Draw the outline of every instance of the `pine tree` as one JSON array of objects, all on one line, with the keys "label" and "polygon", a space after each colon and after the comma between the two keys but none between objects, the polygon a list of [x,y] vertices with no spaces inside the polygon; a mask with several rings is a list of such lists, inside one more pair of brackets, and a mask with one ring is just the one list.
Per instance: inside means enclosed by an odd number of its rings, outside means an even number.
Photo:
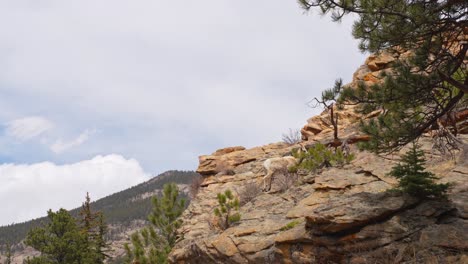
[{"label": "pine tree", "polygon": [[95,258],[94,245],[94,240],[96,235],[95,232],[95,228],[96,214],[91,211],[89,193],[87,192],[85,200],[79,213],[80,217],[79,221],[80,223],[81,231],[85,239],[84,243],[85,243],[84,247],[87,251],[83,253],[86,257],[88,262],[92,262]]},{"label": "pine tree", "polygon": [[109,259],[110,257],[108,254],[110,250],[110,244],[106,241],[105,236],[107,234],[108,230],[107,224],[105,223],[104,218],[104,214],[101,212],[99,212],[98,221],[98,230],[97,235],[95,239],[96,250],[95,255],[96,253],[96,263],[104,263],[104,259]]},{"label": "pine tree", "polygon": [[219,207],[214,209],[214,214],[218,217],[220,221],[219,223],[221,228],[224,230],[230,227],[234,223],[240,221],[241,217],[239,213],[233,213],[232,211],[239,211],[239,202],[238,198],[234,197],[231,190],[227,189],[224,193],[218,193],[217,196]]},{"label": "pine tree", "polygon": [[418,144],[414,143],[411,148],[401,159],[401,163],[394,166],[389,174],[399,179],[399,184],[398,189],[413,196],[420,198],[436,197],[439,198],[444,197],[450,184],[437,184],[433,181],[438,178],[433,173],[425,171],[425,161],[424,153],[420,148]]},{"label": "pine tree", "polygon": [[360,50],[367,52],[378,53],[385,51],[396,54],[411,50],[413,54],[406,59],[398,58],[392,67],[394,71],[390,74],[381,73],[385,83],[369,86],[362,84],[356,89],[343,87],[339,101],[348,104],[359,104],[362,112],[366,113],[378,109],[384,112],[377,119],[362,123],[361,127],[363,131],[371,136],[371,141],[363,147],[379,152],[387,152],[397,150],[418,138],[428,129],[436,128],[440,119],[446,116],[455,115],[459,112],[468,108],[468,79],[466,57],[468,46],[468,2],[464,0],[446,0],[438,1],[416,0],[363,0],[359,1],[341,0],[298,0],[306,10],[317,7],[325,14],[331,12],[333,20],[339,21],[346,15],[351,13],[358,16],[353,28],[353,36],[360,40]]},{"label": "pine tree", "polygon": [[25,244],[32,247],[41,252],[41,256],[30,259],[27,263],[48,263],[71,264],[79,264],[84,263],[85,258],[83,254],[86,250],[85,245],[86,238],[80,230],[75,220],[65,209],[61,209],[56,212],[49,210],[48,213],[49,223],[41,228],[35,228],[30,231],[25,241]]},{"label": "pine tree", "polygon": [[6,248],[5,256],[6,258],[4,264],[11,264],[12,262],[12,247],[10,243],[7,243]]},{"label": "pine tree", "polygon": [[131,238],[132,242],[132,248],[128,245],[125,246],[127,253],[127,263],[154,264],[167,263],[168,254],[177,241],[181,236],[178,230],[184,222],[179,218],[185,208],[186,200],[179,197],[179,191],[177,185],[173,183],[164,184],[162,197],[152,197],[153,207],[152,213],[148,217],[151,224],[139,232],[133,234]]},{"label": "pine tree", "polygon": [[91,200],[88,192],[79,214],[80,216],[80,223],[81,231],[85,238],[85,243],[84,247],[86,251],[84,253],[86,257],[86,261],[90,263],[96,263],[94,264],[104,263],[104,260],[110,257],[106,254],[109,250],[109,244],[106,242],[105,237],[107,231],[107,227],[104,221],[104,217],[102,212],[96,212],[92,211],[91,206]]},{"label": "pine tree", "polygon": [[82,206],[79,220],[74,219],[67,210],[61,209],[56,212],[48,211],[49,222],[45,226],[36,228],[30,230],[25,241],[26,245],[30,246],[41,252],[41,256],[37,257],[29,258],[25,261],[28,264],[43,264],[47,263],[70,264],[95,264],[104,263],[105,259],[110,258],[107,254],[108,250],[108,245],[104,237],[107,231],[107,227],[105,223],[101,212],[94,212],[91,210],[89,194],[86,194],[86,199]]}]

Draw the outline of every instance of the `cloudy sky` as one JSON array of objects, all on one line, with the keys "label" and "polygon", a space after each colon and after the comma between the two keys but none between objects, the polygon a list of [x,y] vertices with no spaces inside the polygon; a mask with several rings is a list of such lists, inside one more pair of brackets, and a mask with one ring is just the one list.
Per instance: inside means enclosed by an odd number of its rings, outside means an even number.
[{"label": "cloudy sky", "polygon": [[335,79],[341,77],[346,81],[350,80],[355,69],[364,61],[365,55],[358,51],[356,41],[350,36],[351,18],[338,25],[316,13],[305,14],[294,0],[205,0],[199,1],[123,0],[0,0],[0,199],[2,206],[0,225],[23,221],[43,215],[47,209],[72,208],[80,205],[87,190],[96,199],[141,182],[168,169],[192,170],[196,168],[199,155],[211,153],[218,148],[236,145],[249,147],[280,141],[281,135],[290,128],[300,128],[308,118],[319,111],[307,107],[306,102],[333,84]]}]

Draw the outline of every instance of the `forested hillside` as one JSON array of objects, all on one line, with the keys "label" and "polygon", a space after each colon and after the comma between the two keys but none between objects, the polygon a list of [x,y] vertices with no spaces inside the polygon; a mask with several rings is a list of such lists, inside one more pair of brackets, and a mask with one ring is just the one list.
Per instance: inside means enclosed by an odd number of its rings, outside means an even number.
[{"label": "forested hillside", "polygon": [[[148,181],[130,188],[95,201],[91,205],[94,211],[103,211],[107,224],[116,225],[123,227],[129,226],[133,220],[145,220],[151,209],[151,199],[152,195],[157,193],[162,188],[165,183],[173,182],[179,185],[187,185],[191,183],[194,178],[199,177],[198,174],[192,171],[167,171],[153,178]],[[19,243],[26,235],[28,231],[32,228],[40,225],[46,221],[47,217],[43,217],[26,222],[0,227],[0,245],[4,245],[8,243],[14,245]],[[80,208],[77,208],[70,211],[72,215],[77,215]],[[186,197],[186,193],[182,192],[182,195]],[[113,236],[112,232],[108,235]]]}]

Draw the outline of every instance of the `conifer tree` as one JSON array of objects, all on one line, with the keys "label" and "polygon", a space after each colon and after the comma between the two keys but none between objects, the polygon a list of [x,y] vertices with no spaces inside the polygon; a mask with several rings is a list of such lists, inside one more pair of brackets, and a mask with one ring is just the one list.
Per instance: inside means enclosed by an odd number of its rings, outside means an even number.
[{"label": "conifer tree", "polygon": [[12,247],[10,243],[7,243],[6,248],[5,256],[6,258],[4,264],[11,264],[12,262]]},{"label": "conifer tree", "polygon": [[95,264],[104,263],[105,259],[110,258],[107,254],[108,250],[108,245],[104,237],[107,231],[107,227],[105,223],[101,212],[94,212],[91,210],[89,194],[87,194],[86,199],[82,206],[79,220],[73,218],[67,210],[61,209],[56,212],[48,211],[49,222],[45,226],[36,228],[30,230],[25,241],[26,245],[30,246],[41,252],[40,257],[27,258],[26,264],[47,264],[51,263],[66,264]]},{"label": "conifer tree", "polygon": [[90,263],[95,257],[94,250],[94,246],[93,242],[96,236],[95,232],[95,228],[96,214],[91,211],[89,193],[86,193],[85,201],[82,205],[82,207],[79,213],[80,217],[79,221],[80,223],[81,231],[85,239],[84,242],[85,243],[84,247],[86,250],[85,255]]},{"label": "conifer tree", "polygon": [[181,236],[178,230],[184,222],[179,218],[185,208],[186,200],[179,197],[179,191],[177,185],[173,183],[164,184],[162,197],[152,197],[153,207],[152,213],[147,217],[151,224],[139,232],[133,234],[131,238],[132,242],[132,248],[128,245],[125,246],[127,253],[127,263],[154,264],[167,263],[168,254],[177,241]]},{"label": "conifer tree", "polygon": [[105,236],[107,234],[108,230],[107,224],[105,222],[104,218],[104,214],[100,211],[99,214],[97,221],[98,221],[98,230],[97,235],[95,239],[96,251],[96,263],[104,263],[104,259],[109,259],[110,257],[108,254],[110,250],[110,246],[108,242],[106,241]]},{"label": "conifer tree", "polygon": [[86,257],[86,261],[90,263],[97,263],[95,264],[104,263],[105,259],[109,257],[107,253],[109,250],[109,244],[105,240],[105,236],[107,231],[107,227],[104,221],[104,217],[102,212],[96,212],[92,211],[91,206],[91,200],[88,192],[79,214],[80,216],[80,223],[81,231],[85,238],[85,243],[84,247],[86,251],[84,253]]},{"label": "conifer tree", "polygon": [[418,144],[414,143],[411,148],[401,159],[401,163],[394,166],[389,174],[399,179],[399,184],[398,189],[413,196],[420,198],[436,197],[439,198],[444,197],[449,186],[448,184],[437,184],[434,182],[437,178],[434,174],[425,170],[425,161],[424,153],[420,148]]},{"label": "conifer tree", "polygon": [[220,222],[220,227],[224,230],[230,227],[234,223],[240,221],[241,215],[238,213],[232,213],[239,210],[239,202],[238,198],[234,197],[231,190],[227,189],[224,193],[218,193],[217,196],[219,207],[214,209],[214,214],[219,218]]},{"label": "conifer tree", "polygon": [[387,152],[397,150],[416,139],[429,129],[437,127],[439,119],[468,109],[468,80],[467,67],[468,33],[468,2],[464,0],[446,0],[438,1],[416,0],[298,0],[305,9],[319,8],[323,14],[331,13],[333,20],[338,21],[348,14],[354,14],[358,16],[353,28],[353,36],[360,40],[360,50],[367,52],[378,53],[385,51],[395,54],[401,54],[406,51],[413,51],[407,58],[399,57],[392,67],[394,71],[390,74],[381,73],[385,83],[368,86],[361,84],[357,89],[343,88],[340,98],[341,102],[349,104],[360,104],[362,112],[366,113],[378,109],[384,111],[379,117],[369,122],[363,122],[361,126],[363,131],[371,136],[371,141],[363,146],[378,152]]},{"label": "conifer tree", "polygon": [[86,263],[84,254],[82,253],[86,251],[85,244],[86,238],[80,230],[75,220],[65,209],[61,209],[56,212],[49,210],[48,213],[49,223],[41,228],[35,228],[30,231],[25,241],[25,244],[32,247],[41,252],[41,257],[35,257],[27,261],[28,264],[47,263],[72,264],[77,264]]}]

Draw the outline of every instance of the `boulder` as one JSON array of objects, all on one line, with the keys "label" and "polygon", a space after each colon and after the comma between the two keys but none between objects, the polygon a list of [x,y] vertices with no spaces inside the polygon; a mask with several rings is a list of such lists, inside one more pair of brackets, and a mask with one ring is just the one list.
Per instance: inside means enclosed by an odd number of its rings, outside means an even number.
[{"label": "boulder", "polygon": [[435,225],[429,227],[422,231],[419,240],[420,243],[426,246],[430,246],[434,245],[438,247],[446,248],[454,250],[464,251],[468,251],[468,221],[464,220],[456,220],[458,221],[449,224]]},{"label": "boulder", "polygon": [[391,62],[395,61],[394,57],[388,53],[385,52],[378,55],[373,55],[369,56],[365,63],[371,71],[377,71],[385,68],[388,67]]},{"label": "boulder", "polygon": [[373,222],[386,220],[394,214],[399,212],[415,204],[418,200],[398,195],[394,195],[387,193],[358,193],[351,195],[346,195],[339,197],[332,198],[328,203],[319,206],[307,213],[305,217],[308,226],[315,234],[331,234],[345,231],[349,231],[354,228],[359,228]]},{"label": "boulder", "polygon": [[312,186],[317,190],[339,190],[348,188],[355,185],[361,185],[369,183],[375,181],[379,180],[378,178],[366,175],[367,174],[357,174],[350,171],[343,170],[336,168],[331,168],[321,173],[315,177],[315,182]]}]

